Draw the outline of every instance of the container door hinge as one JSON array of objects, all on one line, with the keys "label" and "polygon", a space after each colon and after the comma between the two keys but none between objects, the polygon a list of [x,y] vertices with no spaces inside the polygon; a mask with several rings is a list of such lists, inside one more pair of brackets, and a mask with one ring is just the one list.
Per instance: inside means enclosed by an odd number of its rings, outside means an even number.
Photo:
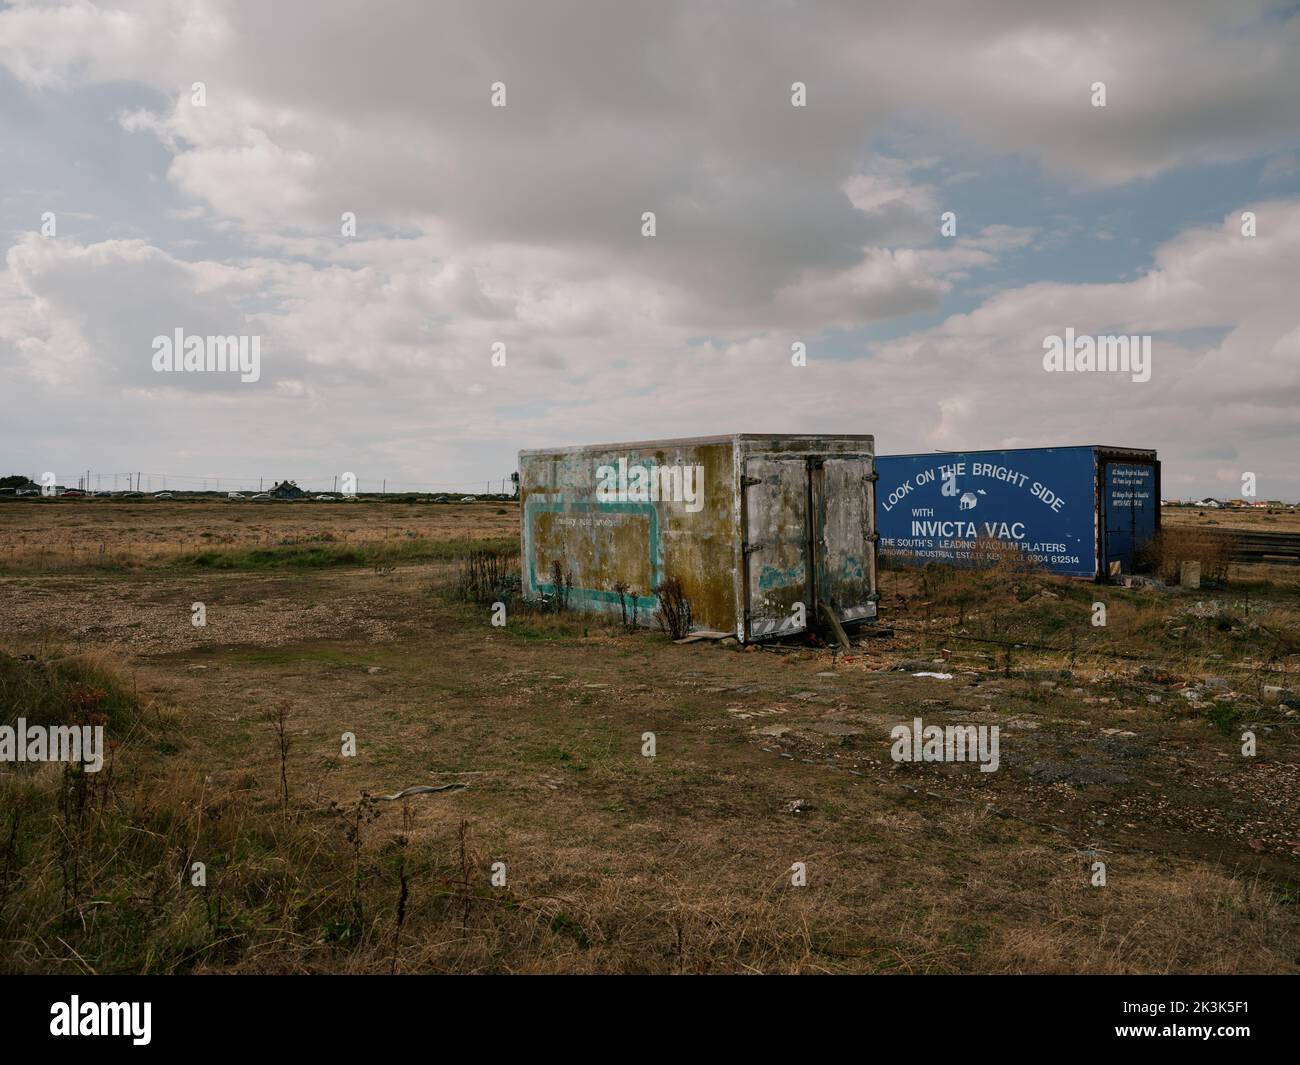
[{"label": "container door hinge", "polygon": [[741,483],[742,488],[748,488],[762,483],[762,479],[746,476],[742,476]]},{"label": "container door hinge", "polygon": [[748,555],[762,548],[765,545],[757,543],[742,543],[742,552],[744,555]]},{"label": "container door hinge", "polygon": [[863,481],[867,483],[875,483],[879,481],[879,476],[877,472],[873,471],[872,473],[863,477]]}]

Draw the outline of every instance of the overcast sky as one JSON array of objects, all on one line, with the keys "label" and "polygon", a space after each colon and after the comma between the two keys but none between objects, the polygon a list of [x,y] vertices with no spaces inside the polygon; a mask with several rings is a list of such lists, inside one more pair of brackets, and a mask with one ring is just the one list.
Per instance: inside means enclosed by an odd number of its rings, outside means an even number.
[{"label": "overcast sky", "polygon": [[[1158,448],[1167,496],[1240,495],[1242,473],[1256,473],[1260,497],[1300,499],[1300,15],[1293,2],[930,3],[330,2],[153,3],[8,3],[0,17],[0,473],[145,472],[179,487],[288,475],[316,486],[354,470],[363,488],[473,485],[510,475],[519,448],[734,432],[872,432],[880,453],[1094,443]],[[1152,336],[1152,378],[1044,371],[1044,338],[1074,332]],[[154,336],[260,335],[262,377],[154,372]],[[807,345],[807,366],[791,365],[794,342]],[[792,104],[793,83],[806,85],[806,107]],[[492,365],[493,344],[506,344],[506,366]]]}]

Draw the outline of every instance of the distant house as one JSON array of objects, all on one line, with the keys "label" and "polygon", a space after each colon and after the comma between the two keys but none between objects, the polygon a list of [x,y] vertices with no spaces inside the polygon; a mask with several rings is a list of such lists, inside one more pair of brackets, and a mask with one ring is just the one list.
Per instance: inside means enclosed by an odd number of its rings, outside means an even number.
[{"label": "distant house", "polygon": [[293,481],[286,480],[277,484],[270,490],[269,494],[274,498],[278,499],[293,500],[302,498],[306,496],[306,492],[297,486]]},{"label": "distant house", "polygon": [[0,494],[15,495],[30,494],[33,490],[39,493],[40,485],[23,475],[11,475],[0,478]]}]

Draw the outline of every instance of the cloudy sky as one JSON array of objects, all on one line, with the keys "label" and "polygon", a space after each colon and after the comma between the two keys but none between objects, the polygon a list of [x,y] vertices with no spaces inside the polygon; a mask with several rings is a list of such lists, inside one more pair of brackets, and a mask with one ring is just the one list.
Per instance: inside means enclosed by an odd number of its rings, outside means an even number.
[{"label": "cloudy sky", "polygon": [[[471,486],[510,475],[521,447],[738,432],[871,432],[881,453],[1091,443],[1158,448],[1166,495],[1239,495],[1242,473],[1255,472],[1261,496],[1300,499],[1300,5],[1256,2],[980,3],[538,2],[22,2],[0,8],[0,473],[142,472],[176,487],[291,475],[319,486],[350,470],[368,487]],[[184,333],[261,337],[261,378],[154,372],[153,337]],[[1152,336],[1152,375],[1046,373],[1043,341],[1065,332]],[[806,344],[807,366],[791,365],[793,343]]]}]

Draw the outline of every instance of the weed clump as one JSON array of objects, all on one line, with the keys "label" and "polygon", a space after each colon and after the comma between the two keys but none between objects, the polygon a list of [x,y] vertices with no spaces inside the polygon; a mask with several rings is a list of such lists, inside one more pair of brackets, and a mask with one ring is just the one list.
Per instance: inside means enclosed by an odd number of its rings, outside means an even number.
[{"label": "weed clump", "polygon": [[692,626],[692,606],[679,577],[669,577],[653,590],[659,602],[659,608],[656,612],[655,617],[662,631],[672,639],[681,639],[690,633]]}]

